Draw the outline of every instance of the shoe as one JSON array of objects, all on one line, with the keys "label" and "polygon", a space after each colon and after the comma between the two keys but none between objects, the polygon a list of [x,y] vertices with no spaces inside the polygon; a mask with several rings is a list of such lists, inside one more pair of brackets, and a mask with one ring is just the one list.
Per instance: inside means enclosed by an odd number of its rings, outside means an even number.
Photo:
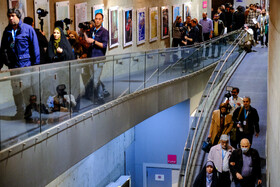
[{"label": "shoe", "polygon": [[216,57],[213,55],[212,56],[208,57],[212,59]]},{"label": "shoe", "polygon": [[258,40],[257,42],[256,40],[256,44],[259,44]]},{"label": "shoe", "polygon": [[261,48],[264,48],[264,45],[261,45]]},{"label": "shoe", "polygon": [[105,103],[105,102],[104,98],[98,97],[97,99],[96,97],[94,104],[99,105],[101,105]]},{"label": "shoe", "polygon": [[111,96],[110,95],[110,93],[106,90],[104,88],[103,93],[104,98]]}]

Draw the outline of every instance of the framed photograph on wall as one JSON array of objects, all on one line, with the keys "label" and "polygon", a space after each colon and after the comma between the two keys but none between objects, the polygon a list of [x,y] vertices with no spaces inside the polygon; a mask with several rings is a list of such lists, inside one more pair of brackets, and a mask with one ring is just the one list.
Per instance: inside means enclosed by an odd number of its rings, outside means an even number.
[{"label": "framed photograph on wall", "polygon": [[149,30],[150,42],[156,41],[158,38],[158,24],[159,26],[158,21],[158,8],[156,7],[151,7],[153,8],[149,8]]},{"label": "framed photograph on wall", "polygon": [[182,6],[180,5],[173,5],[173,17],[172,21],[173,19],[172,23],[174,23],[176,19],[177,16],[182,16]]},{"label": "framed photograph on wall", "polygon": [[145,36],[146,32],[145,28],[146,22],[146,9],[144,8],[140,8],[142,9],[137,9],[137,45],[138,45],[142,44],[146,42],[146,34]]},{"label": "framed photograph on wall", "polygon": [[75,26],[76,32],[80,32],[78,31],[80,30],[78,26],[80,22],[81,23],[86,22],[87,20],[87,4],[86,2],[84,3],[75,4]]},{"label": "framed photograph on wall", "polygon": [[23,18],[27,16],[27,9],[26,0],[8,0],[8,7],[9,9],[12,8],[20,9],[18,10],[20,11],[22,15],[21,19],[23,20]]},{"label": "framed photograph on wall", "polygon": [[132,37],[133,39],[133,26],[132,22],[133,18],[133,8],[126,8],[128,9],[123,9],[123,35],[124,47],[128,46],[133,44]]},{"label": "framed photograph on wall", "polygon": [[69,1],[64,1],[60,2],[56,2],[56,21],[59,20],[65,20],[63,19],[68,18],[70,19],[69,5]]},{"label": "framed photograph on wall", "polygon": [[164,39],[169,37],[169,10],[168,6],[164,6],[162,7],[161,8],[161,39]]},{"label": "framed photograph on wall", "polygon": [[100,4],[98,5],[94,5],[92,8],[92,20],[96,19],[95,18],[95,15],[98,13],[102,13],[104,16],[104,4]]},{"label": "framed photograph on wall", "polygon": [[183,19],[184,23],[185,22],[187,17],[190,16],[191,16],[190,8],[189,3],[185,3],[187,4],[184,4],[184,8]]},{"label": "framed photograph on wall", "polygon": [[114,7],[109,8],[109,47],[111,48],[115,47],[119,45],[119,13],[118,6]]}]

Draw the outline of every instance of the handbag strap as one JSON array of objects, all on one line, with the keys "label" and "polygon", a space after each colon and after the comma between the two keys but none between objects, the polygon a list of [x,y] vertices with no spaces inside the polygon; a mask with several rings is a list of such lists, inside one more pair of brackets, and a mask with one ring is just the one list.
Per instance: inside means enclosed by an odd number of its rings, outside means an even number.
[{"label": "handbag strap", "polygon": [[242,106],[241,106],[238,116],[237,121],[239,121],[241,112],[242,112],[243,108]]}]

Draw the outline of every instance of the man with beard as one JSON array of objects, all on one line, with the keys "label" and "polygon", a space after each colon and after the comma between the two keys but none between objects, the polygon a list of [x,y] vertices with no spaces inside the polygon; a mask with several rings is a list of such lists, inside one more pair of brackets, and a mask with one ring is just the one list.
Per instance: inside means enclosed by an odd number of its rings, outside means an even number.
[{"label": "man with beard", "polygon": [[230,157],[234,149],[233,147],[229,145],[229,139],[227,135],[226,134],[222,134],[220,140],[220,144],[213,146],[210,150],[208,157],[208,161],[212,161],[214,164],[219,174],[218,175],[218,186],[225,187],[230,187],[231,185],[230,175],[229,162]]},{"label": "man with beard", "polygon": [[239,107],[234,111],[232,119],[237,126],[237,141],[242,140],[240,139],[246,138],[249,140],[251,145],[252,145],[253,138],[254,132],[256,132],[255,136],[258,137],[259,135],[260,130],[259,127],[259,116],[257,110],[250,105],[251,101],[250,97],[246,96],[243,99],[243,106]]},{"label": "man with beard", "polygon": [[232,116],[233,115],[227,114],[227,105],[226,103],[222,103],[219,108],[218,110],[214,110],[212,116],[212,121],[210,127],[209,135],[208,136],[211,140],[212,145],[217,145],[219,141],[222,134],[228,134],[231,130],[233,125]]},{"label": "man with beard", "polygon": [[[0,66],[0,71],[4,63],[10,69],[26,67],[34,65],[40,64],[40,50],[38,41],[37,36],[34,29],[30,25],[26,24],[21,21],[21,14],[19,10],[14,8],[8,10],[7,15],[9,21],[9,25],[4,30],[2,39],[1,43],[0,58],[1,59]],[[38,93],[37,87],[32,85],[36,85],[36,79],[32,76],[26,76],[15,79],[12,79],[11,84],[12,85],[14,101],[16,106],[16,110],[15,119],[23,118],[24,113],[24,109],[29,103],[29,96]],[[16,74],[18,74],[22,71],[20,69]],[[12,71],[11,75],[15,74]]]},{"label": "man with beard", "polygon": [[[216,13],[214,16],[213,21],[213,38],[218,37],[222,35],[223,35],[224,31],[224,25],[223,21],[219,19],[219,14]],[[221,46],[220,41],[215,41],[217,42],[212,43],[212,56],[210,57],[215,58],[215,51],[217,45],[218,47],[218,52],[217,56],[219,59],[221,52]]]}]

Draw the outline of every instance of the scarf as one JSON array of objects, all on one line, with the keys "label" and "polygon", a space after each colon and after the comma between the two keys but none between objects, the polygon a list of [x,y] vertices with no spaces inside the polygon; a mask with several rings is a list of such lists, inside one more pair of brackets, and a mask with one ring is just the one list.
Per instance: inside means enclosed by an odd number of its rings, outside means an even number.
[{"label": "scarf", "polygon": [[213,173],[210,174],[206,172],[206,186],[209,187],[210,187],[212,183],[212,179]]},{"label": "scarf", "polygon": [[[61,42],[61,37],[57,39],[54,39],[54,52],[56,55],[57,49],[59,46],[60,40]],[[56,28],[54,29],[60,32],[60,30],[59,28]],[[60,34],[61,34],[62,33],[60,33]]]}]

